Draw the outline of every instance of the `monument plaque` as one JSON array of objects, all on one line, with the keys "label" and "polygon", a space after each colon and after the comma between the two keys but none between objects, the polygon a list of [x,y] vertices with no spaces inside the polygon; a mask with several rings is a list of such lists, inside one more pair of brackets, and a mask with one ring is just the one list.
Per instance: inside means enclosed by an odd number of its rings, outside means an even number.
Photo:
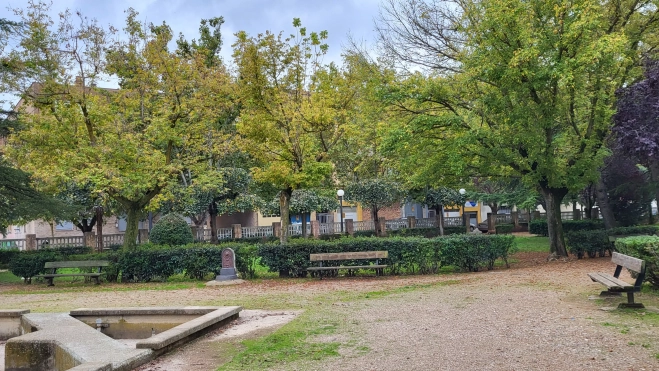
[{"label": "monument plaque", "polygon": [[222,267],[219,275],[215,277],[217,281],[223,281],[236,279],[238,278],[236,273],[235,264],[235,252],[230,248],[226,248],[221,251],[222,263]]}]

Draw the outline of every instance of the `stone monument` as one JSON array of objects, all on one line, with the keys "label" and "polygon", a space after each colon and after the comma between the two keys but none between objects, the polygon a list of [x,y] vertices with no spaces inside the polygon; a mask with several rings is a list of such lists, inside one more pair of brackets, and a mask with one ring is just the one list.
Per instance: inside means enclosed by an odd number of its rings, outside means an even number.
[{"label": "stone monument", "polygon": [[219,275],[215,277],[217,281],[222,281],[233,280],[238,278],[236,273],[235,264],[235,252],[230,248],[226,248],[221,251],[222,263],[222,267]]}]

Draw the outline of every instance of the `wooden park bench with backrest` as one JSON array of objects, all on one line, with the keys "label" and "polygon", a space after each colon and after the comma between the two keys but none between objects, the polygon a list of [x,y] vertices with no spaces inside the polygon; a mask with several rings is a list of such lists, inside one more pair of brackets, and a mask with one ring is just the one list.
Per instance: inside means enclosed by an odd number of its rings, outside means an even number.
[{"label": "wooden park bench with backrest", "polygon": [[[645,272],[646,268],[643,260],[615,252],[612,252],[612,260],[617,266],[613,275],[605,273],[589,273],[588,275],[593,281],[601,283],[607,287],[607,291],[602,291],[601,296],[621,295],[623,292],[627,293],[628,302],[619,304],[619,308],[644,308],[643,304],[634,302],[634,292],[640,292],[643,281],[645,277]],[[620,273],[624,267],[631,271],[636,273],[636,282],[632,285],[619,279]]]},{"label": "wooden park bench with backrest", "polygon": [[[76,276],[89,277],[95,280],[96,284],[100,284],[99,278],[106,273],[101,271],[103,267],[109,266],[109,261],[99,260],[90,260],[88,261],[68,261],[46,262],[44,266],[45,269],[50,272],[42,275],[34,276],[40,278],[44,278],[48,281],[48,286],[54,286],[53,281],[56,277]],[[96,272],[86,273],[82,272],[78,273],[64,273],[58,274],[56,270],[62,268],[92,268],[92,270],[96,270]]]},{"label": "wooden park bench with backrest", "polygon": [[[316,272],[321,280],[324,271],[333,271],[338,273],[338,270],[348,270],[350,274],[354,274],[355,271],[359,269],[374,269],[377,275],[383,275],[383,269],[387,267],[387,265],[380,264],[380,259],[388,259],[388,251],[367,251],[363,252],[326,253],[316,254],[310,254],[310,262],[319,262],[319,266],[306,268],[312,273]],[[350,265],[344,264],[337,266],[323,266],[323,262],[336,261],[352,261],[375,260],[375,264],[361,265]]]}]

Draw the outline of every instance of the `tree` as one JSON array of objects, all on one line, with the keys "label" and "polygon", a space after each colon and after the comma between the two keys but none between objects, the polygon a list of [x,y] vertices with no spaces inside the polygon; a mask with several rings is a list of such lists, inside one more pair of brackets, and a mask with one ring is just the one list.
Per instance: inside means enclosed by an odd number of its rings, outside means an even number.
[{"label": "tree", "polygon": [[420,192],[411,192],[416,194],[414,198],[417,201],[422,203],[435,210],[437,217],[437,223],[440,230],[440,235],[444,235],[444,206],[460,206],[465,204],[466,200],[466,196],[459,193],[459,191],[455,189],[447,187],[437,187],[435,188],[430,188]]},{"label": "tree", "polygon": [[[646,212],[653,198],[653,194],[654,188],[650,181],[647,169],[637,166],[637,162],[619,153],[615,153],[605,160],[605,165],[602,170],[602,175],[601,180],[607,191],[606,197],[613,217],[613,225],[630,226],[638,224]],[[603,214],[606,223],[606,214]]]},{"label": "tree", "polygon": [[[51,23],[46,5],[32,3],[27,10],[17,10],[27,28],[26,35],[11,56],[27,67],[15,85],[22,94],[24,111],[32,111],[22,117],[26,128],[13,136],[12,158],[20,167],[33,171],[38,178],[51,185],[69,181],[92,184],[95,192],[106,193],[119,204],[128,217],[124,248],[135,248],[138,223],[153,200],[187,168],[201,174],[206,168],[206,157],[209,133],[213,133],[213,119],[224,106],[224,92],[228,80],[226,72],[220,67],[208,67],[201,55],[187,56],[168,49],[173,33],[167,25],[142,25],[137,20],[137,12],[128,9],[124,38],[111,42],[109,35],[96,21],[87,19],[77,12],[76,18],[66,11],[56,26]],[[106,74],[118,78],[120,89],[101,89],[97,85]]]},{"label": "tree", "polygon": [[376,232],[378,236],[382,235],[383,230],[380,230],[378,213],[380,209],[391,206],[397,202],[400,202],[403,198],[403,192],[398,183],[380,178],[375,178],[349,184],[345,188],[345,196],[346,200],[352,201],[360,203],[365,207],[370,208],[372,218],[375,224]]},{"label": "tree", "polygon": [[479,176],[497,175],[508,171],[539,191],[546,203],[551,254],[567,257],[560,212],[561,202],[570,189],[576,190],[597,179],[597,170],[606,154],[604,142],[609,132],[616,90],[633,80],[639,73],[637,66],[642,52],[656,46],[650,37],[657,29],[659,10],[649,0],[634,2],[580,0],[576,1],[513,0],[453,1],[389,0],[383,8],[377,27],[382,47],[390,57],[404,64],[418,66],[421,71],[411,74],[402,85],[393,87],[386,98],[411,120],[410,127],[421,136],[434,139],[435,143],[462,173]]},{"label": "tree", "polygon": [[102,223],[102,220],[98,220],[99,215],[98,208],[104,208],[106,212],[112,214],[115,209],[99,194],[94,193],[92,184],[88,183],[80,185],[74,182],[68,182],[57,187],[57,191],[54,195],[55,198],[67,205],[70,212],[64,215],[64,219],[72,221],[77,228],[84,233],[93,231],[93,227],[98,223]]},{"label": "tree", "polygon": [[511,207],[516,206],[523,208],[527,208],[536,206],[537,198],[537,194],[523,185],[519,178],[499,177],[495,178],[473,178],[473,190],[469,195],[470,198],[484,203],[490,207],[492,214],[497,214],[501,206],[506,205]]},{"label": "tree", "polygon": [[615,150],[627,155],[648,169],[651,181],[656,185],[654,199],[659,201],[659,174],[659,121],[657,117],[657,107],[659,103],[659,61],[648,59],[645,64],[644,78],[640,81],[618,91],[617,112],[614,117],[613,133],[615,140]]},{"label": "tree", "polygon": [[279,191],[281,218],[281,242],[286,243],[289,222],[290,202],[293,190],[317,187],[327,182],[333,170],[329,154],[344,135],[351,122],[350,117],[354,80],[335,65],[321,66],[321,57],[327,52],[327,32],[307,32],[298,19],[294,19],[293,25],[297,33],[288,37],[268,32],[252,37],[241,31],[237,35],[233,56],[238,69],[238,85],[243,107],[236,129],[243,139],[243,149],[251,155],[258,164],[252,170],[255,181],[273,184]]}]

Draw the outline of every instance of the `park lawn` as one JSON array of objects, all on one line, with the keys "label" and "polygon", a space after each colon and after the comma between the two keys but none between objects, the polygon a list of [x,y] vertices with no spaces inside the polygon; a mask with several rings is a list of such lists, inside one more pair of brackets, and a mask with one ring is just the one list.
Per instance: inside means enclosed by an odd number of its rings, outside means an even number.
[{"label": "park lawn", "polygon": [[516,236],[515,238],[517,246],[519,252],[544,252],[549,253],[550,247],[549,242],[549,238],[540,236]]}]

